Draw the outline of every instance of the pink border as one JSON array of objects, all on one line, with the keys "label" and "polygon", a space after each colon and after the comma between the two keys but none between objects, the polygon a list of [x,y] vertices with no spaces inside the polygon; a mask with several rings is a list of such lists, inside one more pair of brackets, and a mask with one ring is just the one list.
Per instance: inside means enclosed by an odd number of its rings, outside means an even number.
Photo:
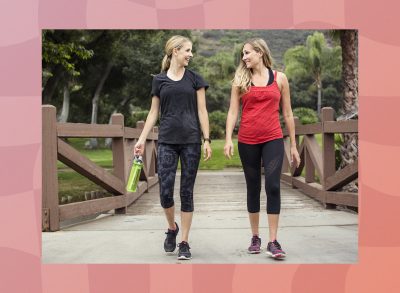
[{"label": "pink border", "polygon": [[[317,0],[295,0],[269,1],[258,0],[242,1],[235,4],[227,0],[110,0],[30,0],[7,0],[0,5],[0,178],[0,292],[234,292],[260,291],[264,288],[279,292],[400,292],[400,278],[396,277],[400,255],[400,235],[398,231],[400,200],[398,189],[398,174],[400,143],[398,123],[395,119],[400,102],[398,91],[397,71],[400,67],[398,30],[400,19],[397,14],[400,5],[395,1],[371,2],[359,0],[322,2]],[[41,85],[41,41],[41,28],[216,28],[270,29],[275,28],[359,28],[360,141],[360,242],[359,265],[187,265],[42,265],[40,260],[41,196]],[[185,286],[178,280],[180,276],[184,276]]]}]

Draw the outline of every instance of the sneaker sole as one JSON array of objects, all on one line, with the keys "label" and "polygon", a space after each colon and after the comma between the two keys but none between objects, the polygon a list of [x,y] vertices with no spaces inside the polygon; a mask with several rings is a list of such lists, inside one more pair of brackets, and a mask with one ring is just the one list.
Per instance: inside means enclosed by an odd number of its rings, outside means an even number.
[{"label": "sneaker sole", "polygon": [[286,257],[286,254],[277,254],[273,255],[271,252],[267,251],[266,254],[275,259],[282,259]]},{"label": "sneaker sole", "polygon": [[178,256],[178,258],[176,259],[181,260],[189,260],[193,257],[189,257],[189,258],[185,256]]},{"label": "sneaker sole", "polygon": [[248,254],[260,254],[261,251],[248,251]]}]

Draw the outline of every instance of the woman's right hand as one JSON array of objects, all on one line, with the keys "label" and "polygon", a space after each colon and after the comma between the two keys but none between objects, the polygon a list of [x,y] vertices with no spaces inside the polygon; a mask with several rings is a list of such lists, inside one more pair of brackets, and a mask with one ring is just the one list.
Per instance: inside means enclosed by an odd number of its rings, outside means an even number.
[{"label": "woman's right hand", "polygon": [[145,144],[141,140],[137,140],[139,141],[135,144],[134,150],[134,154],[135,156],[138,155],[142,156],[144,152]]},{"label": "woman's right hand", "polygon": [[234,153],[234,149],[232,141],[229,141],[227,140],[224,147],[224,154],[228,159],[232,159],[230,158],[232,157]]}]

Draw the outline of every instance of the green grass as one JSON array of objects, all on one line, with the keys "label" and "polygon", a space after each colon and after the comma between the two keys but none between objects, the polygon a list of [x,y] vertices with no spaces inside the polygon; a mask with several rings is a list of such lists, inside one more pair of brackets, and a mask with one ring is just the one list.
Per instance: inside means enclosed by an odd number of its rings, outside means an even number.
[{"label": "green grass", "polygon": [[[60,162],[58,162],[58,168],[59,202],[61,203],[62,197],[72,197],[72,202],[80,201],[84,200],[84,193],[87,191],[99,190],[104,192],[104,189],[95,184],[88,179],[74,171],[67,166]],[[237,148],[237,140],[234,141],[234,145],[235,149],[233,158],[229,160],[224,157],[223,150],[225,142],[224,140],[213,140],[212,145],[212,159],[206,162],[202,159],[200,163],[199,170],[221,170],[225,168],[230,168],[235,167],[240,168],[241,166]],[[111,169],[113,168],[112,159],[112,152],[110,149],[102,148],[95,150],[87,150],[83,147],[86,140],[87,139],[75,138],[68,139],[68,143],[75,148],[82,154],[95,163],[104,168]],[[100,140],[98,145],[103,145],[105,140]]]},{"label": "green grass", "polygon": [[[83,155],[98,165],[104,168],[113,168],[112,157],[112,150],[107,148],[101,147],[105,145],[104,144],[104,139],[98,139],[100,148],[95,150],[89,150],[84,148],[84,145],[87,139],[77,138],[69,138],[68,141],[69,144],[76,149]],[[58,160],[57,165],[58,168],[66,168],[68,167]]]},{"label": "green grass", "polygon": [[[199,170],[221,170],[225,168],[229,168],[236,167],[240,168],[241,166],[240,160],[238,155],[237,144],[237,140],[234,140],[234,145],[235,149],[233,158],[229,160],[224,157],[223,151],[225,140],[213,140],[211,145],[212,149],[212,158],[206,162],[202,159],[200,163]],[[112,152],[110,149],[102,148],[95,150],[85,150],[84,145],[86,139],[72,138],[68,139],[68,143],[75,148],[82,154],[95,163],[104,168],[113,168],[112,157]],[[60,162],[58,162],[58,168],[60,169],[67,168],[67,166]],[[103,145],[103,141],[101,141],[99,145]]]},{"label": "green grass", "polygon": [[205,162],[203,158],[201,159],[199,169],[202,170],[221,170],[225,168],[240,168],[242,167],[238,153],[237,144],[237,139],[233,140],[234,148],[234,155],[231,159],[227,159],[224,155],[223,151],[225,143],[225,140],[213,140],[211,144],[212,152],[212,158],[209,160]]}]

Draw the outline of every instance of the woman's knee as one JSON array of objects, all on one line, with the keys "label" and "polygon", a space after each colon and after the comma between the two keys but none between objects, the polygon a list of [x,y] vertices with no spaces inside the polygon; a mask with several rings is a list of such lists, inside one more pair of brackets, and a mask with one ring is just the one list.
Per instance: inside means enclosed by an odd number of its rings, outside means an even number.
[{"label": "woman's knee", "polygon": [[162,197],[160,198],[161,206],[165,209],[169,208],[173,206],[174,206],[174,202],[173,198],[167,197]]},{"label": "woman's knee", "polygon": [[193,212],[194,210],[193,194],[181,194],[181,211],[184,212]]},{"label": "woman's knee", "polygon": [[280,196],[280,184],[278,183],[274,183],[276,184],[266,184],[265,189],[268,198],[272,197],[273,198],[281,197]]}]

